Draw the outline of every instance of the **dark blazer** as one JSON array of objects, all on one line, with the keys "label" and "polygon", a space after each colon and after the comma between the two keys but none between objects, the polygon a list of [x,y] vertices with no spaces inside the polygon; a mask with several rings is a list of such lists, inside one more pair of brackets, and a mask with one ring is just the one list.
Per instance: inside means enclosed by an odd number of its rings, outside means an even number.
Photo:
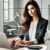
[{"label": "dark blazer", "polygon": [[[43,18],[39,19],[39,21],[37,25],[35,38],[37,39],[38,44],[43,44],[44,42],[44,37],[47,30],[48,20],[47,20]],[[29,40],[29,34],[26,34],[26,40]],[[20,38],[23,39],[24,37],[24,35],[21,35]]]}]

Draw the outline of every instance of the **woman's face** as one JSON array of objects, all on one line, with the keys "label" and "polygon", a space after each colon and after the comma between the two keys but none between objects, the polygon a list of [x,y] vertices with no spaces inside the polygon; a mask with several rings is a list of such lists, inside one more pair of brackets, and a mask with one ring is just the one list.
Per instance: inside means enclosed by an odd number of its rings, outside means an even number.
[{"label": "woman's face", "polygon": [[36,10],[36,8],[32,5],[28,5],[27,10],[28,8],[28,12],[30,16],[34,16],[37,15]]}]

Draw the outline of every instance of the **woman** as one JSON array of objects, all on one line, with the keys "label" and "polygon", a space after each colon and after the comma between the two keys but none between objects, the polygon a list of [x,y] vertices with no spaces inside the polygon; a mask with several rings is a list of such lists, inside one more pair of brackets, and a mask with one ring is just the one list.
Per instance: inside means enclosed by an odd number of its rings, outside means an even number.
[{"label": "woman", "polygon": [[[23,30],[22,28],[23,32],[27,32],[28,30],[29,34],[26,35],[26,40],[30,40],[31,42],[31,43],[35,44],[33,43],[38,44],[44,44],[44,37],[47,29],[48,21],[49,20],[47,20],[43,18],[42,18],[41,14],[40,9],[36,1],[32,0],[31,2],[31,0],[26,4],[24,12],[24,17],[22,17],[26,19],[22,21],[24,22],[21,24],[25,27],[24,28]],[[22,34],[21,38],[23,36]]]},{"label": "woman", "polygon": [[[30,0],[30,2],[29,0],[27,4],[26,4],[23,16],[24,16],[23,19],[22,23],[20,24],[24,27],[21,28],[23,33],[27,33],[25,34],[27,35],[21,35],[20,38],[23,39],[24,39],[24,36],[25,36],[26,40],[22,41],[24,40],[19,40],[21,41],[18,43],[16,41],[16,45],[20,44],[19,45],[25,44],[24,45],[39,44],[44,44],[44,39],[47,28],[48,22],[48,20],[47,20],[43,18],[42,18],[41,14],[40,9],[36,1],[32,0]],[[28,31],[30,33],[27,34]]]}]

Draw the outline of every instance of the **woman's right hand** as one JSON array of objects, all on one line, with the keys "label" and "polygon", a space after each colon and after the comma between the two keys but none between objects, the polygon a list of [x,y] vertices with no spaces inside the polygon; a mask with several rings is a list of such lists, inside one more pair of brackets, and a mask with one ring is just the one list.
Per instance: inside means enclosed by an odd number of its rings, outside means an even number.
[{"label": "woman's right hand", "polygon": [[15,46],[24,46],[24,44],[23,40],[16,40]]}]

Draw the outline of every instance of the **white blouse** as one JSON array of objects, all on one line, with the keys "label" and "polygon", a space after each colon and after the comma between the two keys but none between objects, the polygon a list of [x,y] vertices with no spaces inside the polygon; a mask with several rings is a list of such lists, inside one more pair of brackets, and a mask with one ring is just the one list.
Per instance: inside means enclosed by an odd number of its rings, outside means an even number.
[{"label": "white blouse", "polygon": [[38,20],[36,20],[35,23],[31,22],[29,32],[29,37],[31,41],[35,41],[36,39],[35,38],[36,30],[38,22]]}]

